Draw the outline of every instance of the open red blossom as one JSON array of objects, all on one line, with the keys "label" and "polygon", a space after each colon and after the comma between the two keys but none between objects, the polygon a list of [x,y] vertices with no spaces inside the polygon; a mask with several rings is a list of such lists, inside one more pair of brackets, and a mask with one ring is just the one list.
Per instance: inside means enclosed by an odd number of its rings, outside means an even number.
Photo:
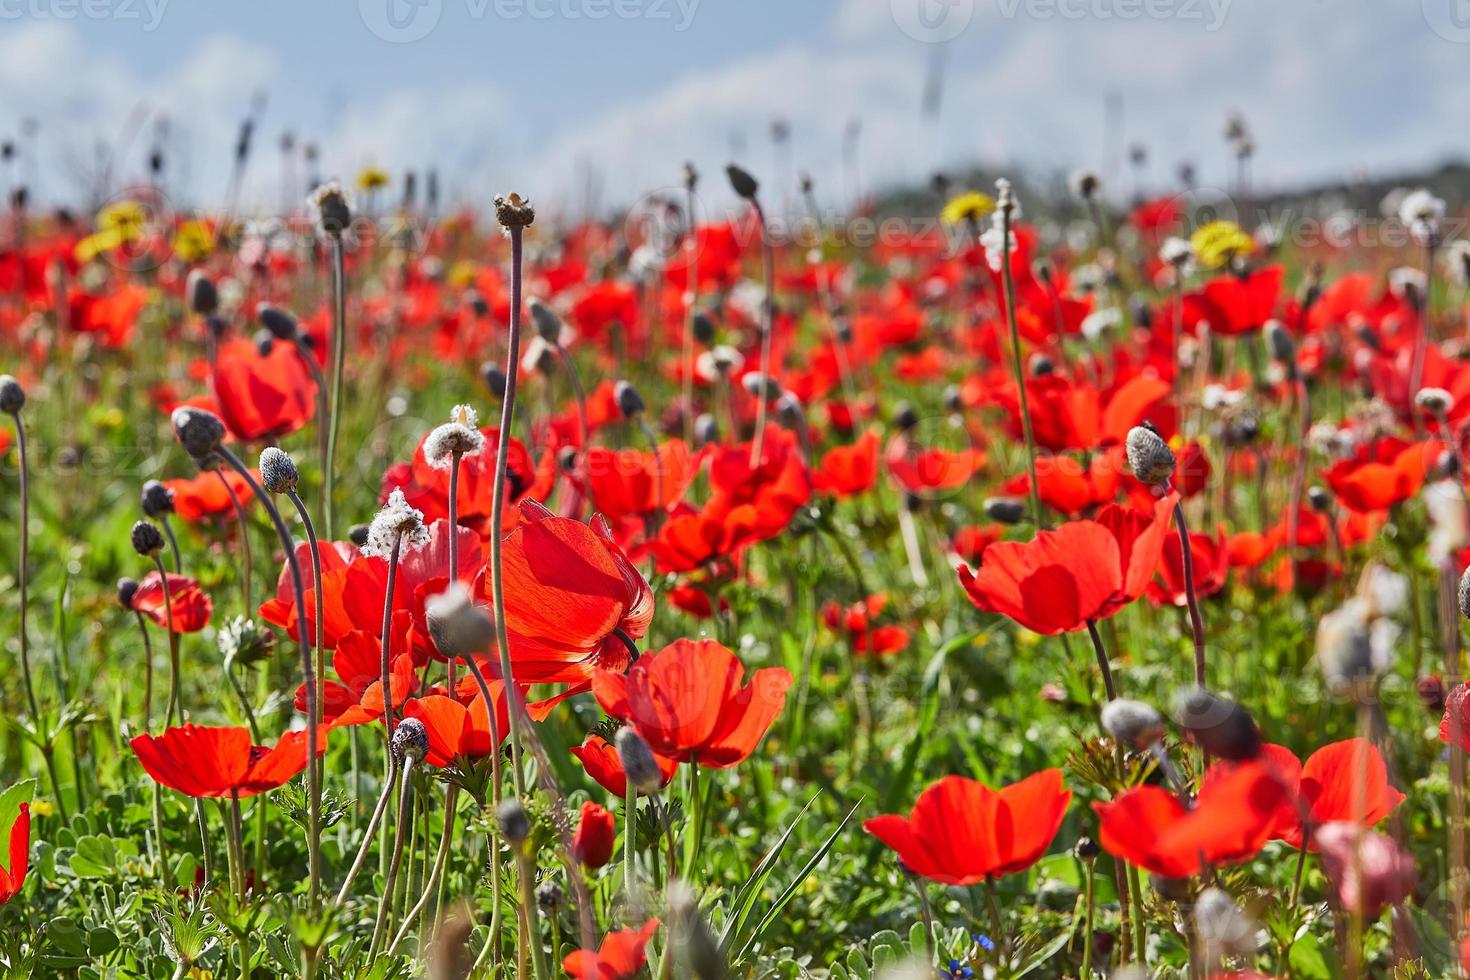
[{"label": "open red blossom", "polygon": [[939,448],[922,448],[915,445],[905,436],[899,436],[891,441],[885,451],[885,463],[891,475],[908,492],[921,495],[956,489],[965,485],[974,473],[985,464],[984,452],[973,449],[951,451]]},{"label": "open red blossom", "polygon": [[482,696],[477,695],[468,707],[453,698],[441,695],[433,695],[408,701],[404,708],[405,716],[415,718],[422,722],[427,730],[429,747],[425,762],[436,767],[448,766],[459,759],[473,760],[487,757],[507,738],[509,726],[509,712],[504,685],[499,680],[486,682],[496,705],[493,732],[489,712]]},{"label": "open red blossom", "polygon": [[968,525],[958,529],[951,538],[950,551],[967,565],[978,565],[982,562],[984,553],[989,546],[1001,540],[1004,534],[1004,528],[999,525],[980,526],[976,525]]},{"label": "open red blossom", "polygon": [[1155,571],[1169,529],[1170,513],[1177,497],[1172,494],[1156,502],[1151,515],[1112,504],[1102,510],[1095,521],[1071,521],[1052,531],[1041,531],[1032,542],[999,542],[987,548],[978,572],[963,565],[958,569],[959,580],[978,609],[1006,615],[1033,632],[1048,634],[1084,629],[1088,620],[1108,617],[1142,595]]},{"label": "open red blossom", "polygon": [[[490,522],[495,479],[495,466],[499,443],[498,428],[481,428],[485,441],[480,451],[463,457],[460,462],[456,509],[457,523],[474,530],[487,541],[493,532]],[[402,489],[407,503],[422,512],[426,523],[448,518],[449,469],[431,467],[424,454],[424,444],[428,437],[426,432],[409,462],[392,465],[384,474],[381,486],[381,497],[385,500],[394,489]],[[511,438],[508,448],[508,464],[505,479],[507,505],[513,505],[524,499],[543,500],[549,495],[556,478],[554,455],[549,455],[539,467],[521,440]],[[515,521],[515,506],[506,506],[503,531],[508,531]]]},{"label": "open red blossom", "polygon": [[[156,782],[192,797],[252,796],[279,787],[301,772],[306,766],[308,733],[304,731],[287,731],[272,748],[252,745],[249,730],[242,727],[212,727],[187,724],[167,729],[160,737],[146,734],[135,737],[130,744],[144,769]],[[318,754],[325,751],[327,739],[324,727],[318,737]]]},{"label": "open red blossom", "polygon": [[614,521],[641,516],[666,509],[680,499],[696,474],[702,455],[693,454],[682,440],[674,439],[659,445],[657,454],[629,448],[615,450],[595,445],[586,451],[581,471],[594,508]]},{"label": "open red blossom", "polygon": [[1214,278],[1196,295],[1208,311],[1207,315],[1196,319],[1208,319],[1212,332],[1227,335],[1237,335],[1259,330],[1274,316],[1279,300],[1285,269],[1280,265],[1269,265],[1243,276],[1224,275]]},{"label": "open red blossom", "polygon": [[18,816],[11,826],[8,853],[8,867],[0,870],[0,905],[4,905],[18,894],[24,883],[28,870],[28,857],[30,838],[30,815],[28,803],[20,803]]},{"label": "open red blossom", "polygon": [[909,817],[889,813],[864,822],[864,829],[894,850],[911,872],[946,885],[967,886],[1027,869],[1045,853],[1059,829],[1071,799],[1059,769],[1048,769],[996,791],[978,781],[958,776],[946,776],[922,791]]},{"label": "open red blossom", "polygon": [[597,869],[607,864],[612,856],[615,837],[615,821],[612,813],[595,802],[586,801],[581,808],[579,822],[572,839],[572,855],[579,864],[591,869]]},{"label": "open red blossom", "polygon": [[[589,734],[582,745],[571,747],[569,752],[580,761],[587,774],[602,787],[619,799],[624,798],[627,790],[625,774],[620,757],[614,745],[598,735]],[[662,779],[662,785],[668,785],[680,764],[676,760],[654,753]]]},{"label": "open red blossom", "polygon": [[[1070,455],[1043,456],[1036,460],[1038,495],[1042,503],[1065,514],[1079,515],[1115,500],[1121,483],[1124,452],[1121,446],[1115,446],[1093,455],[1088,464]],[[1030,474],[1023,471],[1002,486],[1006,493],[1021,496],[1029,495]]]},{"label": "open red blossom", "polygon": [[[1224,589],[1230,566],[1230,555],[1224,533],[1222,529],[1215,537],[1198,532],[1190,533],[1190,544],[1196,593],[1200,599],[1215,594]],[[1149,599],[1156,604],[1170,604],[1181,607],[1187,605],[1188,597],[1184,584],[1183,547],[1177,535],[1169,535],[1164,542],[1159,562],[1159,580],[1149,586]]]},{"label": "open red blossom", "polygon": [[[364,631],[353,631],[342,637],[334,653],[332,664],[338,680],[324,679],[321,692],[322,720],[334,728],[365,724],[384,717],[384,703],[381,679],[381,640]],[[419,677],[412,658],[409,654],[398,654],[391,661],[391,683],[394,707],[399,709],[419,688]],[[296,691],[295,708],[306,711],[305,688],[303,684]]]},{"label": "open red blossom", "polygon": [[813,485],[818,492],[830,494],[839,498],[851,497],[867,491],[875,485],[877,475],[879,438],[877,432],[871,429],[863,433],[852,445],[837,446],[824,453],[813,475]]},{"label": "open red blossom", "polygon": [[[1361,813],[1363,826],[1373,826],[1389,814],[1406,797],[1389,783],[1385,761],[1377,748],[1366,740],[1355,738],[1326,745],[1312,754],[1304,765],[1287,747],[1271,744],[1263,745],[1263,759],[1273,767],[1288,791],[1278,806],[1269,839],[1281,840],[1298,849],[1303,841],[1301,810],[1292,800],[1298,799],[1313,827],[1331,822],[1354,821]],[[1237,766],[1221,762],[1206,772],[1201,789],[1203,795],[1228,776]],[[1308,851],[1318,850],[1315,840],[1307,839]]]},{"label": "open red blossom", "polygon": [[[654,612],[652,589],[614,541],[606,522],[599,517],[590,525],[556,515],[540,504],[524,500],[520,507],[521,523],[504,538],[502,556],[506,623],[516,681],[524,683],[585,682],[597,667],[621,670],[629,661],[628,643],[645,635]],[[487,590],[490,584],[484,576],[480,588]]]},{"label": "open red blossom", "polygon": [[1287,790],[1274,767],[1259,760],[1234,766],[1223,776],[1207,781],[1191,810],[1176,795],[1160,787],[1147,784],[1125,791],[1110,802],[1094,802],[1093,807],[1100,819],[1099,844],[1112,855],[1166,878],[1185,878],[1200,873],[1205,867],[1242,862],[1255,856],[1274,833],[1280,807],[1288,801]]},{"label": "open red blossom", "polygon": [[1429,467],[1437,457],[1443,446],[1433,441],[1421,444],[1409,443],[1396,437],[1385,437],[1359,448],[1352,459],[1338,461],[1321,475],[1345,507],[1360,513],[1387,509],[1415,495],[1423,484]]},{"label": "open red blossom", "polygon": [[888,605],[887,593],[878,593],[844,608],[829,601],[822,609],[823,619],[829,628],[846,632],[853,652],[868,655],[887,655],[900,652],[907,647],[910,637],[908,631],[900,626],[889,624],[880,625],[874,622]]},{"label": "open red blossom", "polygon": [[[217,515],[234,518],[234,504],[230,496],[231,489],[242,506],[247,506],[253,498],[253,491],[243,477],[231,470],[218,469],[200,473],[194,477],[167,480],[163,483],[174,495],[175,513],[184,521],[193,522]],[[252,470],[252,477],[259,479],[258,471]]]},{"label": "open red blossom", "polygon": [[304,427],[311,418],[316,404],[316,385],[294,344],[276,343],[263,356],[255,344],[246,340],[237,339],[220,344],[214,366],[212,385],[220,416],[234,436],[247,441],[288,435]]},{"label": "open red blossom", "polygon": [[133,595],[131,608],[152,620],[161,627],[169,628],[171,619],[172,631],[179,633],[192,633],[203,629],[209,623],[212,612],[212,600],[192,577],[171,573],[167,573],[168,601],[165,601],[164,581],[156,570],[146,574]]},{"label": "open red blossom", "polygon": [[797,509],[808,502],[811,492],[810,475],[804,463],[794,433],[775,425],[768,425],[763,436],[761,457],[754,468],[750,464],[752,446],[748,442],[720,448],[713,453],[709,472],[712,492],[702,511],[707,518],[724,525],[727,550],[768,539],[784,531]]},{"label": "open red blossom", "polygon": [[1451,745],[1458,743],[1463,750],[1470,751],[1470,702],[1470,684],[1462,683],[1455,686],[1445,698],[1445,707],[1439,730],[1439,737],[1441,741]]},{"label": "open red blossom", "polygon": [[624,930],[607,933],[598,951],[578,950],[567,955],[562,963],[565,971],[577,980],[632,980],[646,963],[645,947],[660,924],[659,919],[651,919],[638,930]]},{"label": "open red blossom", "polygon": [[715,641],[679,639],[655,653],[646,655],[634,662],[626,675],[602,668],[594,672],[591,688],[602,707],[611,716],[628,722],[656,753],[712,768],[729,768],[749,757],[782,709],[793,676],[784,668],[757,669],[749,684],[742,684],[745,668],[730,650]]}]

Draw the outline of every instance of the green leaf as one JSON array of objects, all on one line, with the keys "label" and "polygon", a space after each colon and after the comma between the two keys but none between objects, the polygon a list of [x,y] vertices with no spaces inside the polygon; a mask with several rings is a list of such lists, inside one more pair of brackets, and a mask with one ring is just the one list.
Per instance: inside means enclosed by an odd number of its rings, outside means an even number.
[{"label": "green leaf", "polygon": [[1289,963],[1291,967],[1291,975],[1302,980],[1336,980],[1338,974],[1332,962],[1322,948],[1318,938],[1310,934],[1305,934],[1294,942],[1289,951]]}]

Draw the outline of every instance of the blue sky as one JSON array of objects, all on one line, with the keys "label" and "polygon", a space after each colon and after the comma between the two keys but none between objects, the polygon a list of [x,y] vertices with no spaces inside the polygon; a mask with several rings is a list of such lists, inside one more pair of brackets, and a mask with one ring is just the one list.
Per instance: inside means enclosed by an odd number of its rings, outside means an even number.
[{"label": "blue sky", "polygon": [[[257,201],[280,199],[275,140],[286,127],[322,144],[325,173],[347,176],[370,161],[396,171],[436,164],[453,194],[474,199],[514,185],[563,200],[580,195],[590,167],[612,202],[675,183],[684,159],[711,173],[730,157],[732,132],[745,134],[748,166],[768,176],[773,167],[768,124],[776,115],[791,121],[793,158],[831,195],[839,194],[842,133],[850,119],[861,119],[860,179],[865,187],[923,180],[936,164],[980,160],[1060,170],[1106,165],[1102,104],[1108,91],[1123,99],[1125,137],[1150,146],[1152,179],[1162,184],[1181,159],[1193,159],[1206,183],[1224,181],[1223,120],[1232,109],[1244,113],[1257,137],[1256,180],[1279,185],[1362,172],[1383,173],[1470,153],[1463,106],[1470,103],[1470,0],[329,0],[259,0],[230,4],[185,0],[0,0],[0,134],[16,131],[22,116],[42,119],[43,197],[74,193],[92,168],[99,139],[119,158],[119,176],[138,174],[158,118],[171,120],[179,192],[204,203],[222,194],[235,129],[255,90],[268,93],[261,131],[266,149],[253,162],[247,192]],[[939,58],[944,64],[943,100],[937,120],[919,113],[925,78]],[[130,118],[145,120],[136,136],[127,139]]]}]

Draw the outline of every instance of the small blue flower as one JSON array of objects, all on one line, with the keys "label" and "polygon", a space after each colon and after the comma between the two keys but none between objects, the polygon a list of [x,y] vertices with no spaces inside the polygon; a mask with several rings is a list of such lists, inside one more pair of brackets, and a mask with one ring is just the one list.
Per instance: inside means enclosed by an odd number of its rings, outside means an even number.
[{"label": "small blue flower", "polygon": [[975,943],[986,951],[994,951],[994,943],[987,935],[976,933],[971,936]]},{"label": "small blue flower", "polygon": [[972,980],[975,976],[973,969],[966,965],[961,964],[960,960],[954,959],[950,959],[947,968],[941,972],[941,976],[953,980]]}]

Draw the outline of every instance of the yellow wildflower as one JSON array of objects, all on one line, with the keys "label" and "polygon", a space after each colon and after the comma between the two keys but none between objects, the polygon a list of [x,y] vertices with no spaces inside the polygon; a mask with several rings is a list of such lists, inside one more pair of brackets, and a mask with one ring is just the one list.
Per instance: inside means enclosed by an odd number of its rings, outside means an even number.
[{"label": "yellow wildflower", "polygon": [[978,192],[968,192],[954,197],[945,204],[940,214],[941,222],[947,226],[953,226],[970,221],[978,222],[995,210],[995,201],[988,195]]},{"label": "yellow wildflower", "polygon": [[1203,226],[1194,232],[1190,239],[1197,263],[1207,269],[1217,269],[1225,267],[1237,255],[1249,253],[1254,247],[1254,239],[1232,221],[1218,220]]}]

